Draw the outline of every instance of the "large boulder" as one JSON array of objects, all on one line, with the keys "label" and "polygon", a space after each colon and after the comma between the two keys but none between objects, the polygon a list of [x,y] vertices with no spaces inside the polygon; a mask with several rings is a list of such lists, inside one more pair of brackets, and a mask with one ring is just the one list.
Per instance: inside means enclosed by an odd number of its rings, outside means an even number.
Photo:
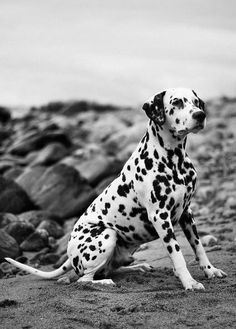
[{"label": "large boulder", "polygon": [[0,262],[6,257],[16,258],[17,257],[20,255],[20,249],[18,244],[15,239],[8,234],[8,233],[4,231],[6,230],[0,229]]},{"label": "large boulder", "polygon": [[83,151],[80,150],[74,154],[65,158],[60,162],[73,167],[81,174],[82,178],[83,177],[93,186],[97,185],[102,179],[106,177],[114,174],[114,175],[119,173],[121,169],[123,164],[119,161],[118,161],[113,157],[107,156],[100,148],[92,150],[88,150],[84,149]]},{"label": "large boulder", "polygon": [[96,194],[88,184],[80,175],[77,170],[69,166],[62,164],[57,164],[47,169],[38,179],[36,183],[30,188],[28,188],[28,193],[37,206],[44,210],[46,210],[62,218],[68,218],[80,214],[84,210],[85,210],[90,203],[96,196]]},{"label": "large boulder", "polygon": [[68,148],[72,146],[72,143],[70,139],[67,134],[66,134],[62,131],[36,131],[26,134],[17,140],[15,142],[9,149],[8,151],[13,154],[23,156],[33,151],[42,149],[42,148],[51,143],[57,142],[62,144],[63,145]]},{"label": "large boulder", "polygon": [[22,212],[30,210],[35,209],[35,206],[30,199],[27,194],[18,184],[13,181],[4,178],[4,177],[0,176],[0,212],[8,212],[14,214],[18,214]]},{"label": "large boulder", "polygon": [[130,127],[117,132],[111,135],[109,139],[108,138],[104,144],[105,149],[109,153],[107,154],[115,155],[127,148],[129,144],[138,144],[144,134],[145,130],[146,132],[147,123],[143,121],[144,122],[139,122],[134,125]]},{"label": "large boulder", "polygon": [[31,195],[31,192],[34,187],[37,183],[37,182],[43,175],[47,169],[47,167],[39,166],[35,166],[37,167],[27,167],[22,174],[18,176],[16,180],[17,184],[21,186],[28,194],[29,195]]},{"label": "large boulder", "polygon": [[68,154],[68,150],[63,144],[56,142],[52,143],[51,143],[46,146],[41,150],[38,153],[34,159],[31,163],[31,166],[42,165],[51,165],[59,161],[63,158]]},{"label": "large boulder", "polygon": [[16,240],[18,244],[22,243],[28,236],[34,232],[34,230],[35,230],[33,225],[29,223],[21,221],[16,221],[18,222],[12,222],[8,224],[5,228],[5,231]]}]

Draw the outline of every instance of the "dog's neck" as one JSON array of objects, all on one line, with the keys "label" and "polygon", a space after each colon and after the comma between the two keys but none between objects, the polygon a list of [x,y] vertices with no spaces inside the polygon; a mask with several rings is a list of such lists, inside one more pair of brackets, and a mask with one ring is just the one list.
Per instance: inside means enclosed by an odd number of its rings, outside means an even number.
[{"label": "dog's neck", "polygon": [[167,151],[169,150],[173,150],[177,148],[181,149],[181,150],[185,151],[186,142],[187,140],[187,136],[176,136],[172,130],[167,126],[164,125],[160,127],[151,120],[150,119],[147,132],[149,133],[150,138],[152,142],[156,144],[158,140],[158,142],[163,149]]}]

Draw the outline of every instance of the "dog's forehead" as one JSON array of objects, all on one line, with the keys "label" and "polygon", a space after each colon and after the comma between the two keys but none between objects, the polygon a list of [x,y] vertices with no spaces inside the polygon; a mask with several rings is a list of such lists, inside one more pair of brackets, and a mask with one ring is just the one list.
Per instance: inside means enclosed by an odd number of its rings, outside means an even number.
[{"label": "dog's forehead", "polygon": [[176,98],[179,99],[181,99],[185,98],[190,100],[196,97],[191,89],[183,88],[173,88],[171,89],[167,89],[166,92],[165,98],[165,102],[169,103],[171,99],[172,100]]}]

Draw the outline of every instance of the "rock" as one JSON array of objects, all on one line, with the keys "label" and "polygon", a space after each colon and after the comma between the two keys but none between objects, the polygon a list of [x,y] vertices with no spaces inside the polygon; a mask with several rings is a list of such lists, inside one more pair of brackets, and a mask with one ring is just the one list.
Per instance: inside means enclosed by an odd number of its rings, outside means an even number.
[{"label": "rock", "polygon": [[121,163],[123,163],[124,164],[129,158],[132,154],[136,148],[137,147],[137,143],[132,143],[130,144],[129,144],[116,155],[117,159],[121,161]]},{"label": "rock", "polygon": [[199,208],[196,213],[201,216],[208,216],[210,212],[210,209],[208,207],[204,206],[203,207],[199,207]]},{"label": "rock", "polygon": [[41,255],[39,258],[39,260],[41,265],[44,265],[55,264],[57,261],[58,263],[59,257],[60,259],[59,255],[58,255],[54,253],[48,253],[44,255]]},{"label": "rock", "polygon": [[105,189],[117,176],[118,175],[114,175],[107,177],[100,182],[96,187],[97,196],[98,195],[100,195]]},{"label": "rock", "polygon": [[35,232],[30,235],[27,239],[23,241],[20,245],[21,250],[26,251],[38,251],[48,246],[48,234],[46,230],[42,229],[40,230],[35,230]]},{"label": "rock", "polygon": [[70,284],[70,278],[66,276],[62,277],[57,280],[57,283],[66,285],[69,284]]},{"label": "rock", "polygon": [[71,232],[69,232],[62,237],[62,238],[57,241],[58,245],[57,252],[58,255],[62,255],[66,253],[67,249],[68,242],[70,237]]},{"label": "rock", "polygon": [[34,232],[34,230],[35,230],[33,225],[29,223],[21,221],[16,221],[18,222],[13,221],[15,222],[10,223],[5,227],[5,231],[16,240],[18,244],[21,244],[28,236]]},{"label": "rock", "polygon": [[128,146],[128,145],[133,143],[137,145],[146,130],[147,125],[146,122],[138,122],[138,123],[131,127],[127,128],[127,127],[121,131],[118,132],[112,135],[104,144],[104,146],[108,154],[115,155],[121,151]]},{"label": "rock", "polygon": [[39,109],[38,109],[34,107],[31,108],[32,113],[33,112],[36,111],[36,112],[40,111],[47,112],[51,114],[52,113],[57,113],[61,111],[61,110],[65,105],[65,103],[63,102],[51,102],[46,105],[41,106]]},{"label": "rock", "polygon": [[4,227],[9,224],[13,222],[17,222],[18,221],[18,217],[10,213],[0,213],[0,226],[1,228]]},{"label": "rock", "polygon": [[0,174],[3,175],[4,173],[5,172],[10,169],[14,167],[14,163],[12,161],[8,160],[0,159]]},{"label": "rock", "polygon": [[106,156],[104,153],[100,152],[101,153],[95,152],[90,152],[86,153],[86,152],[79,154],[75,157],[76,156],[71,156],[64,159],[59,163],[66,164],[75,168],[80,174],[83,177],[87,180],[90,185],[94,186],[104,178],[113,174],[118,174],[122,168],[122,164],[113,157]]},{"label": "rock", "polygon": [[232,209],[236,209],[236,198],[232,196],[228,198],[226,202],[226,205],[225,206]]},{"label": "rock", "polygon": [[21,175],[17,177],[16,181],[18,185],[19,185],[25,190],[28,195],[31,195],[33,189],[36,184],[37,186],[37,181],[41,178],[47,169],[47,167],[39,166],[31,168],[29,167],[28,166],[25,170]]},{"label": "rock", "polygon": [[205,246],[212,246],[217,245],[217,238],[212,235],[206,235],[202,237],[201,236],[201,241],[204,247]]},{"label": "rock", "polygon": [[6,262],[2,262],[0,265],[0,270],[4,275],[9,274],[13,274],[17,272],[15,271],[17,271],[15,266],[5,261]]},{"label": "rock", "polygon": [[14,166],[16,167],[13,167],[5,172],[3,176],[5,176],[3,177],[9,180],[16,180],[16,178],[20,176],[24,171],[25,170],[18,166]]},{"label": "rock", "polygon": [[4,259],[6,257],[15,258],[19,256],[20,254],[20,249],[18,244],[15,239],[8,234],[5,230],[1,229],[0,230],[0,261]]},{"label": "rock", "polygon": [[97,121],[93,122],[93,125],[91,130],[91,125],[87,126],[87,128],[89,132],[89,141],[92,142],[98,143],[99,142],[103,142],[105,141],[114,134],[118,132],[123,131],[127,126],[116,116],[115,118],[114,114],[110,113],[103,113],[103,114]]},{"label": "rock", "polygon": [[8,127],[6,129],[5,127],[1,127],[0,134],[0,145],[4,145],[4,141],[10,140],[9,139],[10,135],[11,137],[11,132]]},{"label": "rock", "polygon": [[59,217],[46,211],[36,210],[31,211],[25,212],[19,215],[18,216],[19,220],[27,222],[32,224],[35,228],[39,226],[41,222],[51,219],[57,221],[59,220]]},{"label": "rock", "polygon": [[59,143],[52,143],[48,145],[41,150],[31,163],[31,166],[40,165],[47,165],[45,166],[51,165],[59,161],[65,157],[68,153],[68,149],[63,145]]},{"label": "rock", "polygon": [[54,237],[56,239],[61,238],[63,236],[64,232],[62,228],[56,221],[52,220],[45,220],[41,222],[37,229],[45,229],[48,233],[48,235]]},{"label": "rock", "polygon": [[1,185],[0,194],[0,212],[7,212],[15,214],[18,214],[25,211],[35,209],[35,206],[30,199],[25,191],[17,184],[13,181],[5,179],[4,177],[0,176],[0,187]]},{"label": "rock", "polygon": [[62,114],[66,116],[74,116],[81,112],[87,112],[90,108],[90,104],[88,102],[84,101],[76,101],[74,102],[70,102],[70,103],[65,105],[61,111],[61,115]]},{"label": "rock", "polygon": [[54,214],[61,218],[68,218],[79,214],[88,207],[91,202],[96,196],[95,192],[92,189],[74,168],[61,164],[57,164],[47,169],[28,192],[30,196],[37,206]]},{"label": "rock", "polygon": [[8,151],[12,154],[23,156],[33,151],[42,149],[42,148],[51,143],[57,142],[62,144],[63,145],[67,148],[71,147],[72,143],[69,137],[62,131],[53,132],[49,131],[49,132],[45,131],[43,132],[39,131],[27,134],[18,140],[10,147]]},{"label": "rock", "polygon": [[5,107],[0,106],[0,122],[3,123],[7,123],[11,118],[11,114],[9,109]]}]

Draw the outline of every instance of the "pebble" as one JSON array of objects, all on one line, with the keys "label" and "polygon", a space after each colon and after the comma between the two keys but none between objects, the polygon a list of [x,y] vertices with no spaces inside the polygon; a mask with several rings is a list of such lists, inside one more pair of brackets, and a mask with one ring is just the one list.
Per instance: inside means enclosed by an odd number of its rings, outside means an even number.
[{"label": "pebble", "polygon": [[217,239],[217,238],[212,235],[206,235],[202,237],[201,236],[201,241],[204,247],[205,246],[212,246],[216,245],[218,240]]},{"label": "pebble", "polygon": [[236,197],[232,197],[234,196],[230,197],[229,197],[226,202],[225,206],[231,208],[232,209],[236,209]]},{"label": "pebble", "polygon": [[56,281],[60,284],[70,284],[70,278],[66,276],[60,278]]},{"label": "pebble", "polygon": [[61,238],[63,236],[64,232],[62,228],[56,221],[47,219],[48,220],[43,220],[37,228],[38,229],[45,229],[48,233],[49,237],[54,237],[56,239]]}]

